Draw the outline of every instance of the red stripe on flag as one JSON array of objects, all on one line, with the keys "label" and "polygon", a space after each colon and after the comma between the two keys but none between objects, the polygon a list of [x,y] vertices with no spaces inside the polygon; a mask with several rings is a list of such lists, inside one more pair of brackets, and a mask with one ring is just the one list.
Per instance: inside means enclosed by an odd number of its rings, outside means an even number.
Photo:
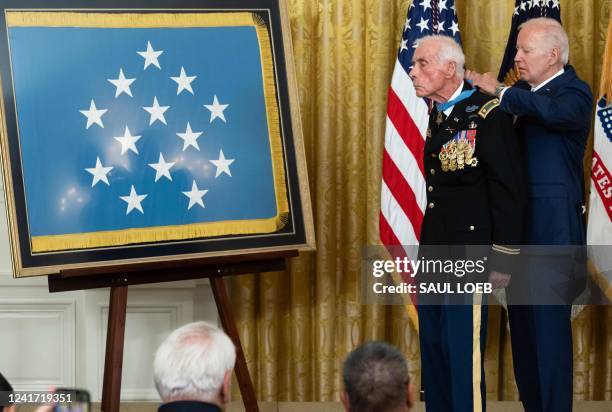
[{"label": "red stripe on flag", "polygon": [[383,179],[386,184],[403,211],[410,221],[412,225],[416,239],[420,239],[421,226],[423,218],[423,213],[420,208],[414,193],[413,189],[408,183],[389,155],[386,149],[383,154]]},{"label": "red stripe on flag", "polygon": [[392,123],[406,145],[412,153],[418,164],[420,171],[424,175],[423,157],[424,149],[424,141],[420,132],[409,113],[395,92],[390,86],[388,94],[387,114]]},{"label": "red stripe on flag", "polygon": [[612,176],[604,163],[601,159],[598,153],[594,150],[593,155],[591,178],[595,187],[611,221],[612,221]]},{"label": "red stripe on flag", "polygon": [[[400,246],[392,246],[395,245],[400,245],[399,241],[395,236],[392,229],[382,213],[379,215],[379,227],[381,238],[385,244],[388,251],[393,260],[398,258],[402,259],[407,258],[406,251]],[[412,285],[416,284],[415,278],[411,277],[412,270],[399,273],[403,282]],[[418,301],[418,294],[409,294],[413,304],[417,307]]]},{"label": "red stripe on flag", "polygon": [[[393,230],[387,221],[382,213],[380,213],[379,218],[379,229],[381,240],[386,246],[390,247],[393,245],[400,245],[401,243],[395,234]],[[388,249],[392,255],[391,251],[392,250]]]}]

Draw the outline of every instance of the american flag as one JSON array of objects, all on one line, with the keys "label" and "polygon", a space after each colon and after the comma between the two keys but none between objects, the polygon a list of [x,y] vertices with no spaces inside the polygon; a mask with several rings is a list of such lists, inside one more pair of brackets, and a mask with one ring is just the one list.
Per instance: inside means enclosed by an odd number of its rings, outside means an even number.
[{"label": "american flag", "polygon": [[423,151],[430,107],[425,99],[417,97],[409,74],[412,58],[416,47],[415,42],[423,36],[434,34],[448,35],[460,43],[459,29],[453,0],[414,0],[408,11],[391,83],[388,92],[387,116],[383,160],[381,192],[381,206],[379,226],[381,242],[388,247],[399,245],[418,245],[426,201],[426,196],[423,166]]},{"label": "american flag", "polygon": [[514,58],[516,54],[516,44],[518,33],[518,27],[529,19],[540,17],[546,17],[555,19],[560,22],[560,0],[516,0],[515,7],[513,11],[512,23],[508,41],[498,76],[498,80],[512,85],[518,78],[518,74],[514,69]]}]

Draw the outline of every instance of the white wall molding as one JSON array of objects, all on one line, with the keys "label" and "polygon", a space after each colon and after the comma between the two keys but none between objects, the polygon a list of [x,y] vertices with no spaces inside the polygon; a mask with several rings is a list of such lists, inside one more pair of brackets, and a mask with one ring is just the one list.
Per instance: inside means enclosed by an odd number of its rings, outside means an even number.
[{"label": "white wall molding", "polygon": [[0,340],[2,347],[0,354],[0,362],[3,366],[3,371],[11,382],[16,390],[34,390],[45,391],[52,385],[58,387],[75,387],[75,339],[75,300],[55,300],[48,301],[28,299],[1,299],[0,304]]}]

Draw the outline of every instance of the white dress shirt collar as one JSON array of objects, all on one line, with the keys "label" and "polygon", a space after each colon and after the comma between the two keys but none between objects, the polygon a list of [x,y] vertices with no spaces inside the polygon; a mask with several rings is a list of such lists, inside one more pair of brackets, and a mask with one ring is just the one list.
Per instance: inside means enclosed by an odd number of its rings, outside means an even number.
[{"label": "white dress shirt collar", "polygon": [[561,68],[558,72],[544,81],[538,85],[534,87],[530,90],[534,92],[540,89],[545,85],[557,77],[563,74],[564,72],[564,68]]},{"label": "white dress shirt collar", "polygon": [[[453,99],[457,98],[462,91],[465,83],[461,82],[458,88],[448,100],[449,101],[453,100]],[[448,117],[452,111],[455,106],[454,105],[449,108],[443,111],[444,115]]]}]

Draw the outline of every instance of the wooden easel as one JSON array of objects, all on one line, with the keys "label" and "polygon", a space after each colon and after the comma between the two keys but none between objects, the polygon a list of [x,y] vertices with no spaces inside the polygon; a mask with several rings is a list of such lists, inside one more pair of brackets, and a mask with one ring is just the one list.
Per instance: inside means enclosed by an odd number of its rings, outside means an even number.
[{"label": "wooden easel", "polygon": [[82,270],[66,270],[57,275],[48,276],[49,292],[57,292],[110,287],[109,309],[101,411],[106,412],[116,412],[120,410],[120,396],[125,328],[128,286],[133,285],[207,278],[209,279],[223,328],[235,344],[237,353],[235,371],[246,412],[259,412],[255,394],[233,315],[231,311],[223,277],[243,274],[285,270],[285,258],[297,256],[297,250],[231,257],[231,261],[226,257],[137,265],[126,265]]}]

